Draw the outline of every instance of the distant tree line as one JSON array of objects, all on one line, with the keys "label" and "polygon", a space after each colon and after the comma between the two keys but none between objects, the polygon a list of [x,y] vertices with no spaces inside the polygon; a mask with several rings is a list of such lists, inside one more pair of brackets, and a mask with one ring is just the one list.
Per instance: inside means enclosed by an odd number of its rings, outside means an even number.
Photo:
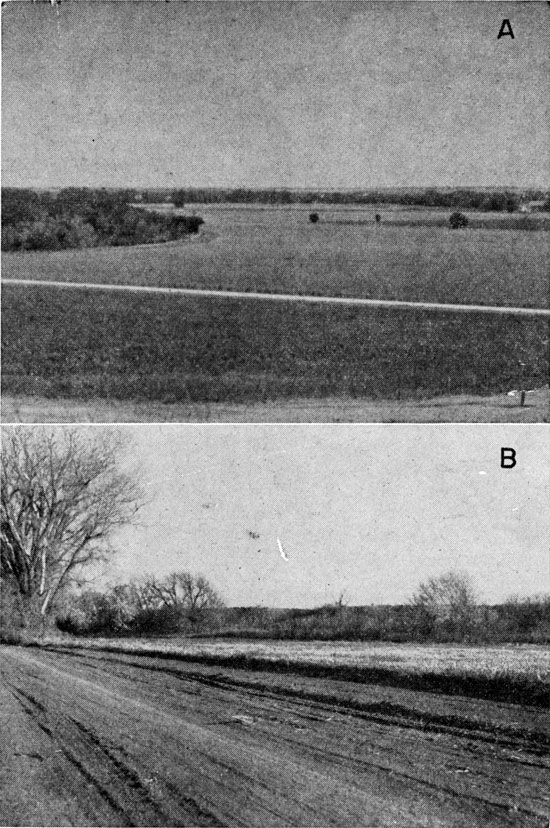
[{"label": "distant tree line", "polygon": [[468,188],[441,189],[437,188],[370,189],[358,191],[268,189],[226,188],[182,188],[171,192],[154,190],[141,192],[140,196],[145,202],[172,201],[175,206],[182,207],[187,203],[200,203],[207,204],[230,203],[279,205],[323,203],[350,205],[360,205],[390,203],[408,206],[438,207],[456,209],[464,209],[493,212],[515,212],[523,201],[545,201],[545,211],[550,211],[550,192],[539,189],[530,189],[521,191],[505,189],[495,190]]},{"label": "distant tree line", "polygon": [[131,202],[135,194],[131,191],[114,191],[67,188],[55,194],[30,190],[2,188],[2,251],[56,250],[102,246],[121,246],[172,241],[197,232],[203,220],[197,216],[165,215],[148,211],[132,206]]},{"label": "distant tree line", "polygon": [[226,637],[291,640],[339,640],[438,643],[470,643],[474,644],[521,643],[544,644],[550,643],[550,597],[534,598],[511,598],[502,604],[492,605],[478,605],[466,624],[456,623],[447,618],[432,618],[420,608],[409,603],[400,605],[346,606],[339,607],[332,605],[309,610],[301,609],[278,610],[249,607],[225,609],[218,620],[219,626],[206,632]]},{"label": "distant tree line", "polygon": [[225,203],[282,205],[322,203],[348,205],[371,205],[391,203],[409,206],[449,208],[453,210],[503,211],[514,212],[525,201],[543,201],[545,210],[550,212],[550,193],[542,190],[527,190],[523,191],[470,189],[375,189],[355,191],[227,188],[188,188],[173,190],[158,190],[66,188],[55,192],[28,189],[2,188],[2,250],[7,252],[147,244],[176,240],[198,231],[203,222],[201,217],[150,211],[140,208],[139,204],[167,202],[180,210],[187,204],[218,204]]},{"label": "distant tree line", "polygon": [[542,644],[550,642],[550,596],[527,598],[512,597],[502,604],[490,605],[478,603],[471,581],[464,573],[449,572],[421,584],[408,603],[397,605],[347,606],[340,601],[312,609],[276,609],[261,607],[226,607],[206,578],[183,572],[173,574],[160,581],[151,578],[112,588],[106,592],[88,591],[73,599],[69,608],[57,615],[57,626],[63,632],[84,636],[189,635],[282,640],[349,640],[366,641],[464,643],[527,643]]}]

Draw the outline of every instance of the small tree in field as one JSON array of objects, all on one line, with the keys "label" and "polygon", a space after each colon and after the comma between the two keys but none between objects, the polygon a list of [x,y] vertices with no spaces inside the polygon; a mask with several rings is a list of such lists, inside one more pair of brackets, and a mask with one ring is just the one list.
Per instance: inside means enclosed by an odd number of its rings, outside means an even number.
[{"label": "small tree in field", "polygon": [[180,209],[185,206],[186,194],[184,190],[174,190],[172,197],[172,202],[175,207]]},{"label": "small tree in field", "polygon": [[2,429],[2,447],[0,579],[3,627],[17,624],[24,627],[32,625],[32,619],[43,620],[52,610],[55,603],[73,582],[77,581],[87,566],[102,559],[112,551],[108,540],[113,530],[131,520],[139,507],[137,486],[128,476],[119,472],[117,459],[124,442],[112,433],[73,429],[29,429],[19,427]]},{"label": "small tree in field", "polygon": [[440,576],[421,583],[411,602],[417,613],[416,623],[422,636],[446,640],[464,640],[472,630],[475,623],[475,612],[477,605],[477,598],[470,576],[463,572],[450,571]]},{"label": "small tree in field", "polygon": [[463,228],[468,225],[468,220],[467,216],[460,212],[455,212],[451,214],[449,220],[450,226],[454,229]]}]

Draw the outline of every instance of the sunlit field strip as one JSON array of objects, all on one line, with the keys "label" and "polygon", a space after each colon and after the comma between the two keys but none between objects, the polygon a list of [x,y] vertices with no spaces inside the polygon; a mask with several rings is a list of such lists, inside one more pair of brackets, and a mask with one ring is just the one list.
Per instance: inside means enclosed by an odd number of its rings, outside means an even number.
[{"label": "sunlit field strip", "polygon": [[472,675],[489,678],[528,677],[550,685],[550,648],[542,646],[520,645],[476,647],[441,644],[420,645],[416,644],[307,642],[263,642],[211,640],[199,640],[171,637],[133,640],[125,638],[113,639],[72,639],[71,646],[98,649],[108,648],[132,653],[224,657],[241,656],[277,662],[295,662],[332,667],[382,667],[415,674],[430,673],[445,675]]}]

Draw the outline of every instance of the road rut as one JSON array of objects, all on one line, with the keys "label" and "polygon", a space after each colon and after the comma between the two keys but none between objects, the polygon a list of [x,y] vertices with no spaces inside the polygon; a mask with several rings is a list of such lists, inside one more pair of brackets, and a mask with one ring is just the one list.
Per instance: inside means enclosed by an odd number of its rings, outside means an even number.
[{"label": "road rut", "polygon": [[2,671],[2,763],[5,768],[0,813],[3,825],[54,825],[311,826],[546,826],[550,800],[546,782],[550,764],[550,713],[534,708],[337,681],[186,664],[157,658],[77,650],[12,648],[0,648]]}]

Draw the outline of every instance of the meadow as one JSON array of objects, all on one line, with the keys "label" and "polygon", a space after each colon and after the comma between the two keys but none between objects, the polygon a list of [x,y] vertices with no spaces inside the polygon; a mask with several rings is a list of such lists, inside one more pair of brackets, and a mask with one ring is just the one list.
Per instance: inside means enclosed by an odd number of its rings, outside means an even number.
[{"label": "meadow", "polygon": [[[197,211],[206,220],[200,235],[180,242],[119,248],[99,248],[8,254],[3,257],[3,277],[101,283],[109,283],[371,298],[453,303],[549,307],[548,263],[550,256],[550,234],[541,230],[550,227],[549,217],[500,214],[470,214],[471,227],[457,231],[448,227],[448,210],[377,209],[383,221],[377,226],[374,221],[375,209],[320,208],[318,225],[308,221],[309,208],[261,208],[200,205]],[[541,228],[527,232],[523,227]]]},{"label": "meadow", "polygon": [[[540,389],[548,380],[548,323],[543,319],[312,305],[241,300],[106,293],[5,285],[2,293],[3,393],[54,398],[132,400],[162,403],[261,403],[285,399],[343,397],[351,399],[422,400],[441,395],[500,394],[516,388]],[[179,287],[548,308],[550,243],[547,215],[470,214],[470,227],[453,231],[448,226],[448,210],[383,206],[361,208],[314,205],[270,208],[256,206],[196,205],[206,224],[197,238],[163,244],[4,254],[3,278]],[[320,221],[312,225],[307,215],[318,209]]]},{"label": "meadow", "polygon": [[540,388],[548,381],[547,345],[548,323],[543,319],[397,310],[310,305],[229,299],[142,295],[5,285],[2,294],[2,391],[6,394],[85,399],[94,398],[148,400],[169,404],[180,402],[264,402],[283,398],[343,396],[349,398],[422,399],[444,394],[494,394],[521,387]]}]

